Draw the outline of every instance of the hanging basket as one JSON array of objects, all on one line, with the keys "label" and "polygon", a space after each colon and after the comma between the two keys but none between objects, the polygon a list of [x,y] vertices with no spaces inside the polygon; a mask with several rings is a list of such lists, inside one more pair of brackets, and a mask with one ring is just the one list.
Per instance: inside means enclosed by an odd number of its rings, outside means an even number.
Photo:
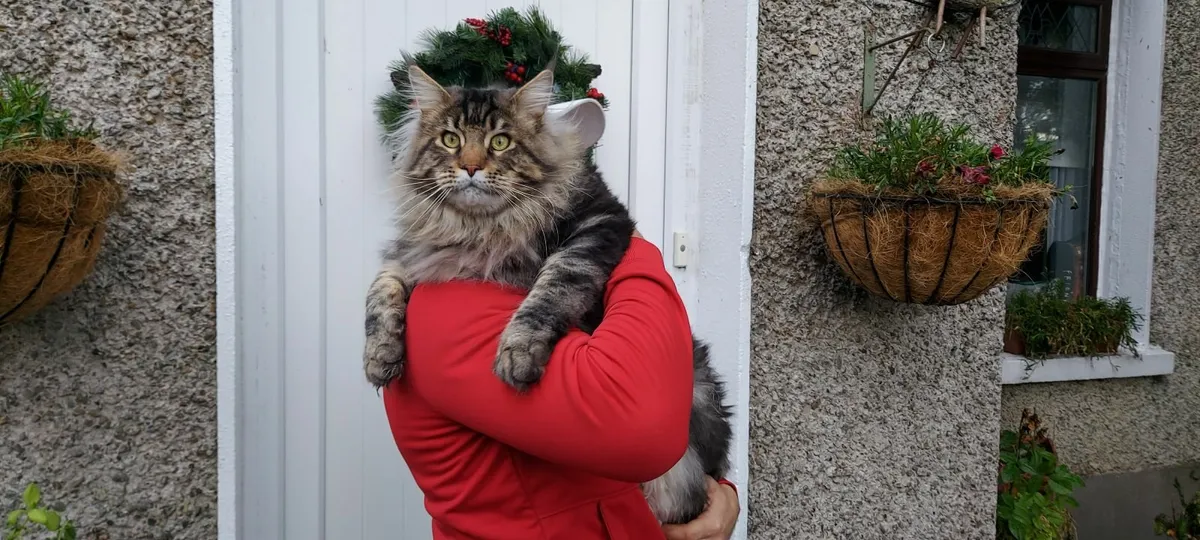
[{"label": "hanging basket", "polygon": [[104,236],[106,220],[121,198],[122,190],[117,178],[121,163],[118,158],[84,139],[30,143],[0,151],[0,326],[15,322],[29,315],[78,285],[91,271]]},{"label": "hanging basket", "polygon": [[830,255],[852,281],[874,295],[901,302],[934,305],[954,305],[973,300],[1013,275],[1030,252],[1038,243],[1048,218],[1053,189],[1046,185],[1033,185],[1017,188],[997,187],[995,201],[969,197],[939,199],[888,192],[881,193],[859,182],[827,181],[817,184],[808,195],[807,208],[809,214],[821,227]]}]

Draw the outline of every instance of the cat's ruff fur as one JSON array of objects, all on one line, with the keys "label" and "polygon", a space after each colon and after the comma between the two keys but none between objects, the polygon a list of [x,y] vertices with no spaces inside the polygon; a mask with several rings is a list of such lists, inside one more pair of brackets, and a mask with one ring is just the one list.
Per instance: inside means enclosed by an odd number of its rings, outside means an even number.
[{"label": "cat's ruff fur", "polygon": [[[520,391],[539,380],[555,343],[573,326],[591,332],[601,321],[606,281],[630,244],[635,225],[627,209],[610,191],[598,171],[583,158],[593,140],[581,140],[565,117],[545,114],[554,91],[551,67],[517,90],[442,88],[410,61],[407,77],[393,77],[416,104],[389,136],[395,155],[395,180],[402,193],[397,239],[385,250],[383,267],[368,291],[364,367],[368,380],[378,388],[403,373],[406,300],[415,283],[467,278],[497,282],[530,290],[502,334],[494,367],[497,377]],[[701,514],[707,501],[705,475],[721,478],[727,472],[731,430],[723,385],[710,365],[707,346],[694,339],[694,387],[687,453],[666,474],[642,486],[655,515],[665,523],[684,523]],[[511,146],[494,143],[498,133],[511,140]]]}]

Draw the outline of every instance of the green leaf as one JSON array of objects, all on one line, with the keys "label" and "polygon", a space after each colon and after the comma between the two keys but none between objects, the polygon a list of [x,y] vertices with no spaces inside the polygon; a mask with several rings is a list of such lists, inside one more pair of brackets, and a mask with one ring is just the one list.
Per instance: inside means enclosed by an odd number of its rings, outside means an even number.
[{"label": "green leaf", "polygon": [[27,509],[35,509],[41,500],[41,495],[40,490],[36,483],[30,483],[26,489],[23,496],[23,501]]},{"label": "green leaf", "polygon": [[7,525],[11,528],[16,526],[24,512],[23,510],[19,509],[10,512],[7,517]]},{"label": "green leaf", "polygon": [[71,521],[67,521],[64,525],[60,532],[59,536],[61,537],[61,540],[76,540],[76,531],[75,527]]},{"label": "green leaf", "polygon": [[1053,479],[1049,479],[1048,484],[1049,488],[1054,492],[1061,495],[1068,495],[1071,493],[1071,489],[1057,482]]},{"label": "green leaf", "polygon": [[30,521],[42,525],[47,525],[48,517],[45,511],[36,507],[35,509],[29,510],[27,515]]},{"label": "green leaf", "polygon": [[52,510],[46,510],[47,518],[45,525],[50,532],[57,532],[60,527],[61,522],[61,518],[59,514]]},{"label": "green leaf", "polygon": [[1017,467],[1014,463],[1010,463],[1004,467],[1001,472],[1001,483],[1012,483],[1020,474]]}]

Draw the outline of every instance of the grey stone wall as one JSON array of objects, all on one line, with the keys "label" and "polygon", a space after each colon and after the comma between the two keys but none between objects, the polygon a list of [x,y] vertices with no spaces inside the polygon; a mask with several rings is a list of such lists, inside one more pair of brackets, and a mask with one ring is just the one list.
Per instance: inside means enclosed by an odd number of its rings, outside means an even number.
[{"label": "grey stone wall", "polygon": [[87,539],[213,539],[216,534],[214,191],[212,175],[211,5],[208,0],[3,0],[0,9],[0,70],[46,77],[61,102],[95,121],[111,147],[127,150],[137,171],[129,175],[128,204],[114,220],[95,273],[75,292],[24,323],[0,330],[0,510],[12,507],[26,482],[39,481],[48,500],[63,504]]},{"label": "grey stone wall", "polygon": [[1176,373],[1164,377],[1014,386],[1003,389],[1004,421],[1014,424],[1024,406],[1034,408],[1049,426],[1065,462],[1084,474],[1123,472],[1200,463],[1200,309],[1200,285],[1196,278],[1200,263],[1200,237],[1194,228],[1200,209],[1200,127],[1194,119],[1200,103],[1196,89],[1200,84],[1200,0],[1173,0],[1167,3],[1167,24],[1156,213],[1155,254],[1150,324],[1151,342],[1176,353]]},{"label": "grey stone wall", "polygon": [[[837,147],[865,135],[858,118],[862,76],[864,23],[873,20],[881,40],[908,32],[924,23],[927,12],[904,1],[834,0],[762,0],[759,21],[759,86],[754,239],[751,258],[753,314],[752,332],[750,537],[756,539],[892,539],[989,538],[993,533],[1000,396],[998,354],[1001,348],[1002,292],[956,307],[924,308],[873,299],[852,288],[825,254],[821,236],[802,222],[799,211],[804,188],[819,177]],[[976,135],[1010,143],[1015,109],[1016,11],[1008,10],[990,20],[985,48],[972,36],[959,60],[930,61],[950,55],[963,24],[948,28],[945,52],[915,51],[885,95],[877,114],[932,111],[976,126]],[[892,67],[907,43],[898,43],[879,61],[883,70]]]}]

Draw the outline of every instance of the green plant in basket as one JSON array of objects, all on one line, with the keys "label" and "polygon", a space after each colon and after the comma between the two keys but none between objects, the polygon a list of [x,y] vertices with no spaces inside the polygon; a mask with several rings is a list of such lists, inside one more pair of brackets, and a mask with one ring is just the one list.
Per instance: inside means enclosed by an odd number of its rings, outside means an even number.
[{"label": "green plant in basket", "polygon": [[75,525],[70,521],[64,518],[57,512],[42,505],[41,493],[37,484],[30,484],[24,492],[22,499],[22,506],[8,513],[5,523],[3,540],[19,540],[37,538],[51,538],[55,540],[75,540],[77,535]]},{"label": "green plant in basket", "polygon": [[53,101],[48,87],[34,78],[0,73],[0,327],[19,321],[71,290],[90,273],[105,235],[107,219],[122,198],[123,188],[117,176],[124,169],[121,156],[101,148],[94,140],[99,134],[89,125],[79,125],[69,111]]},{"label": "green plant in basket", "polygon": [[1007,149],[1001,144],[980,142],[972,137],[968,126],[964,124],[948,124],[933,114],[926,113],[903,118],[885,118],[872,144],[846,146],[837,154],[828,177],[833,180],[854,181],[876,188],[880,192],[906,192],[918,195],[972,196],[994,198],[1000,193],[1013,193],[1014,188],[1033,187],[1041,191],[1054,191],[1050,177],[1050,159],[1057,153],[1049,143],[1030,137],[1019,150]]},{"label": "green plant in basket", "polygon": [[1039,241],[1048,221],[1051,202],[1067,191],[1056,188],[1050,177],[1050,160],[1056,153],[1050,144],[1032,137],[1017,149],[975,139],[966,124],[950,124],[930,113],[884,120],[871,140],[839,149],[826,176],[813,184],[806,198],[806,215],[820,228],[830,255],[850,280],[874,295],[896,301],[932,305],[955,305],[976,299],[1012,276]]},{"label": "green plant in basket", "polygon": [[81,127],[76,125],[69,111],[52,105],[50,91],[38,81],[28,78],[10,74],[0,74],[0,150],[35,141],[67,139],[94,139],[97,134],[91,124]]},{"label": "green plant in basket", "polygon": [[[1170,519],[1166,514],[1160,514],[1154,518],[1154,531],[1157,536],[1164,536],[1181,540],[1200,540],[1200,490],[1195,493],[1190,502],[1186,499],[1177,477],[1173,483],[1183,511],[1177,515],[1173,505]],[[1194,472],[1190,475],[1193,481],[1200,481]]]},{"label": "green plant in basket", "polygon": [[1075,489],[1083,485],[1082,479],[1058,462],[1055,448],[1036,414],[1024,409],[1018,431],[1006,430],[1001,432],[998,482],[996,535],[999,540],[1056,540],[1072,538],[1074,529],[1068,509],[1079,505],[1072,496]]},{"label": "green plant in basket", "polygon": [[1137,343],[1133,335],[1140,327],[1143,316],[1134,309],[1127,298],[1103,299],[1087,296],[1071,299],[1062,280],[1055,280],[1035,290],[1023,290],[1014,295],[1009,301],[1006,314],[1006,332],[1015,333],[1023,345],[1022,351],[1008,351],[1039,359],[1051,356],[1075,356],[1090,357],[1113,354],[1123,347],[1137,354]]}]

